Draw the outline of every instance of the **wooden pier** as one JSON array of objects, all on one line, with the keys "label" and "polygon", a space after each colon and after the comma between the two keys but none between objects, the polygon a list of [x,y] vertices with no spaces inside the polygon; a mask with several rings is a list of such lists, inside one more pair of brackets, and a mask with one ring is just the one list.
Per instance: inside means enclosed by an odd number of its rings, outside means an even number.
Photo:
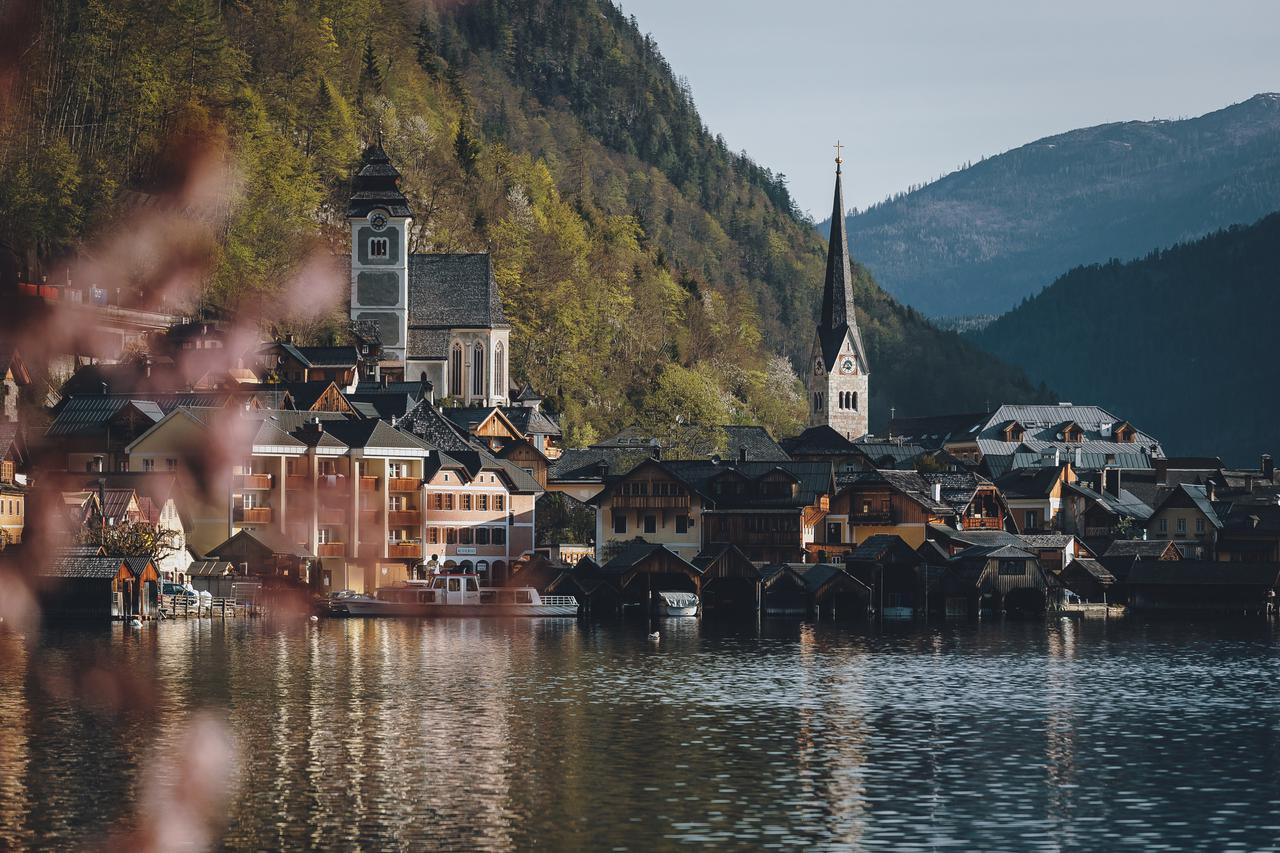
[{"label": "wooden pier", "polygon": [[203,604],[189,596],[167,596],[161,595],[158,604],[158,617],[163,619],[184,618],[221,618],[248,617],[258,615],[259,611],[255,602],[246,600],[237,600],[233,598],[214,598],[207,604]]}]

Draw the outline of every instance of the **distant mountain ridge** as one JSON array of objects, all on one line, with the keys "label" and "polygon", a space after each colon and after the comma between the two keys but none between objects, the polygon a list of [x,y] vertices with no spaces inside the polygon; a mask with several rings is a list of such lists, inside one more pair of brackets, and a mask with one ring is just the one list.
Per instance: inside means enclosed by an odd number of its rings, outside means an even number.
[{"label": "distant mountain ridge", "polygon": [[1243,102],[1192,119],[1104,124],[1048,137],[987,159],[847,219],[852,252],[889,293],[927,315],[946,316],[1004,312],[1075,266],[1117,258],[1124,261],[1235,224],[1251,223],[1280,207],[1280,94],[1259,94]]},{"label": "distant mountain ridge", "polygon": [[1239,226],[1123,264],[1118,261],[1074,269],[1013,311],[967,337],[1008,362],[1025,367],[1034,378],[1048,382],[1066,398],[1100,404],[1160,439],[1169,454],[1220,455],[1231,464],[1257,464],[1258,453],[1280,453],[1280,396],[1280,367],[1271,335],[1280,311],[1280,212],[1249,226]]}]

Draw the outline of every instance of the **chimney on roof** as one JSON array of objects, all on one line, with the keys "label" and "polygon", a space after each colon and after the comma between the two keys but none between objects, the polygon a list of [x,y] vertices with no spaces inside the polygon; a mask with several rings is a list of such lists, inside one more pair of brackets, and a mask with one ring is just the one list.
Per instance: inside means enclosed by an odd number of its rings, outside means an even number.
[{"label": "chimney on roof", "polygon": [[1261,455],[1261,472],[1263,478],[1270,482],[1274,482],[1274,466],[1273,457],[1268,452]]},{"label": "chimney on roof", "polygon": [[738,450],[738,459],[740,463],[744,463],[748,461],[747,457],[748,453],[746,446],[740,446]]},{"label": "chimney on roof", "polygon": [[932,485],[932,497],[935,503],[942,503],[942,486],[941,482],[934,482]]},{"label": "chimney on roof", "polygon": [[1204,486],[1206,497],[1209,501],[1213,501],[1215,498],[1215,486],[1212,479],[1206,478]]},{"label": "chimney on roof", "polygon": [[1108,494],[1117,498],[1120,496],[1121,483],[1121,474],[1120,469],[1107,467],[1103,469],[1102,473],[1103,483],[1103,491]]},{"label": "chimney on roof", "polygon": [[285,343],[291,345],[295,343],[295,336],[291,333],[285,335]]},{"label": "chimney on roof", "polygon": [[595,467],[596,469],[597,476],[602,480],[606,478],[609,472],[609,464],[606,460],[602,459],[597,462]]}]

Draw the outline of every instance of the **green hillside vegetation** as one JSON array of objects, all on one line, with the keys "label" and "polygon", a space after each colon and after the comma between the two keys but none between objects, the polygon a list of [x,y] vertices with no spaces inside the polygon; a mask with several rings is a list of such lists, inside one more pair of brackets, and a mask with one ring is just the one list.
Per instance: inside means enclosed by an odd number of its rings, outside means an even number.
[{"label": "green hillside vegetation", "polygon": [[[731,151],[702,124],[689,93],[637,25],[605,0],[502,0],[409,6],[378,0],[318,0],[299,2],[180,0],[48,0],[22,65],[12,109],[0,121],[0,238],[22,256],[49,262],[109,228],[136,193],[162,186],[191,142],[225,137],[243,181],[215,253],[204,296],[206,308],[230,312],[269,299],[317,241],[346,253],[345,200],[361,148],[378,132],[400,171],[415,217],[411,251],[492,251],[513,333],[513,376],[531,379],[580,443],[638,421],[661,433],[672,423],[762,422],[779,435],[800,427],[805,399],[792,365],[806,362],[820,294],[825,248],[792,204],[784,178]],[[872,361],[876,425],[890,415],[972,407],[986,400],[1036,398],[1026,378],[889,299],[860,271],[860,316]],[[344,335],[345,308],[337,305],[326,323],[294,330],[317,342]]]},{"label": "green hillside vegetation", "polygon": [[1176,121],[1124,122],[1076,130],[1040,140],[983,161],[848,218],[851,247],[888,291],[931,317],[1005,312],[1075,266],[1118,258],[1126,261],[1233,224],[1246,224],[1280,208],[1280,95],[1265,94],[1197,118]]},{"label": "green hillside vegetation", "polygon": [[1280,372],[1269,331],[1280,312],[1280,214],[1273,214],[1248,227],[1236,227],[1127,263],[1113,262],[1073,269],[1039,294],[974,336],[975,341],[1012,363],[1025,365],[1071,399],[1101,404],[1161,439],[1168,453],[1218,455],[1235,464],[1256,464],[1258,453],[1280,451],[1280,404],[1273,390],[1280,384]]}]

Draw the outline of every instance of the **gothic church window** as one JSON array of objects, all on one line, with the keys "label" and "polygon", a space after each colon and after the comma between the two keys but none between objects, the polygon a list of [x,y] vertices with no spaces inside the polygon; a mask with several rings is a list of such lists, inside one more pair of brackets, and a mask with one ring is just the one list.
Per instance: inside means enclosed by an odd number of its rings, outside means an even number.
[{"label": "gothic church window", "polygon": [[463,364],[462,349],[460,345],[455,344],[452,352],[450,376],[450,394],[454,396],[460,396],[462,393],[462,384]]},{"label": "gothic church window", "polygon": [[505,396],[507,388],[505,376],[505,351],[503,343],[500,340],[496,345],[494,359],[494,385],[496,394]]},{"label": "gothic church window", "polygon": [[477,343],[474,348],[474,353],[472,367],[472,394],[475,396],[483,396],[485,392],[484,374],[485,364],[485,352],[482,344]]}]

